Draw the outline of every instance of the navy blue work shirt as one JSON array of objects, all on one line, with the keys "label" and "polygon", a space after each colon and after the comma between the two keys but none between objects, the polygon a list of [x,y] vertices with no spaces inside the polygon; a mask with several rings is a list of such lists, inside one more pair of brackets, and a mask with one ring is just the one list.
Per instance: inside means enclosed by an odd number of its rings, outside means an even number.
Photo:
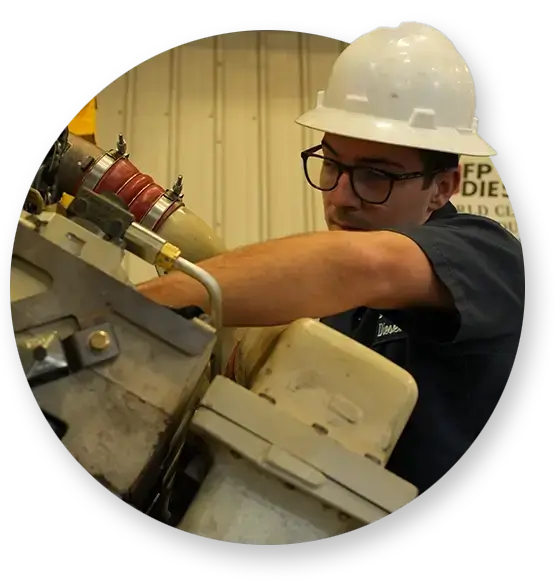
[{"label": "navy blue work shirt", "polygon": [[323,323],[381,354],[409,372],[416,381],[419,393],[417,404],[387,464],[389,470],[415,485],[421,493],[435,483],[461,458],[485,425],[498,402],[509,377],[519,344],[524,308],[524,266],[520,241],[494,221],[487,218],[468,214],[459,214],[451,203],[438,211],[423,225],[388,229],[407,236],[420,246],[429,259],[437,275],[451,292],[456,308],[453,316],[431,309],[384,310],[380,312],[364,307],[322,319]]}]

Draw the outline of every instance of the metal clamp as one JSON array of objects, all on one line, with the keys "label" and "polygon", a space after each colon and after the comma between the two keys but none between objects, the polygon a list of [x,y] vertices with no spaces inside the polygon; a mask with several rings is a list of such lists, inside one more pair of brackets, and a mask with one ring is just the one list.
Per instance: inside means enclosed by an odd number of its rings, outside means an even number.
[{"label": "metal clamp", "polygon": [[56,331],[30,337],[18,337],[16,341],[20,358],[27,380],[32,388],[83,369],[116,358],[119,354],[119,348],[113,328],[110,324],[104,323],[91,328],[78,331],[66,338],[61,339]]},{"label": "metal clamp", "polygon": [[180,174],[170,190],[166,190],[165,195],[170,201],[174,202],[182,200],[183,196],[182,189],[183,191],[183,176]]},{"label": "metal clamp", "polygon": [[113,160],[117,160],[120,158],[129,158],[129,153],[127,153],[127,143],[122,133],[118,134],[118,138],[115,149],[109,149],[108,154]]},{"label": "metal clamp", "polygon": [[111,240],[122,240],[126,231],[134,221],[134,216],[124,206],[120,199],[114,194],[98,194],[83,187],[78,196],[73,199],[66,209],[67,216],[73,219],[78,218],[84,220],[93,224]]}]

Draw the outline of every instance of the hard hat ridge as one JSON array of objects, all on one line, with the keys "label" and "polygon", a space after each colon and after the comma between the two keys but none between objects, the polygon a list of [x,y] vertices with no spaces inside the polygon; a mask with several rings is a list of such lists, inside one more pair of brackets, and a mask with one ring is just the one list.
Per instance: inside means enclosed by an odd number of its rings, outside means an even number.
[{"label": "hard hat ridge", "polygon": [[318,93],[316,106],[297,119],[297,123],[312,129],[344,136],[405,146],[466,155],[488,156],[496,153],[477,133],[477,119],[475,115],[475,89],[471,74],[464,60],[447,37],[432,27],[417,23],[404,23],[396,28],[380,28],[358,38],[345,49],[335,61],[325,90]]}]

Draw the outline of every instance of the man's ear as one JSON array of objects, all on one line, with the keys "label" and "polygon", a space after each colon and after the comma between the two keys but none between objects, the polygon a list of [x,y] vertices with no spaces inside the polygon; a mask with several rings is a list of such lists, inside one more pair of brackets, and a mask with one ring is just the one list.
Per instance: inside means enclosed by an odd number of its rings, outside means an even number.
[{"label": "man's ear", "polygon": [[431,212],[439,209],[446,205],[453,195],[455,195],[459,190],[461,175],[459,169],[454,169],[438,174],[431,185],[432,194],[430,199],[429,208]]}]

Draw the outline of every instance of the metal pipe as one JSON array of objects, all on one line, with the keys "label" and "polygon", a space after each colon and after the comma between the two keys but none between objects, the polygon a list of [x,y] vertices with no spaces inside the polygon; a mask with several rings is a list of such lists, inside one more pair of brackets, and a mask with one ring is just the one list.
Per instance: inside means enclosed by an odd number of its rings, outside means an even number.
[{"label": "metal pipe", "polygon": [[[210,315],[212,324],[217,331],[222,327],[222,295],[220,287],[215,279],[206,271],[193,263],[178,255],[174,258],[168,257],[172,270],[178,270],[201,283],[207,291],[209,298]],[[137,223],[133,223],[126,232],[125,239],[128,250],[151,264],[159,265],[167,247],[171,246],[179,254],[179,249],[170,245],[160,236]]]},{"label": "metal pipe", "polygon": [[213,351],[212,374],[213,377],[221,374],[223,369],[222,352],[222,338],[220,332],[223,324],[222,309],[222,292],[220,287],[216,280],[206,271],[194,264],[179,256],[174,263],[174,269],[178,270],[190,276],[202,284],[209,294],[209,300],[210,316],[212,324],[217,332],[217,340]]},{"label": "metal pipe", "polygon": [[134,221],[129,227],[124,236],[127,249],[140,258],[151,264],[156,264],[158,257],[166,242],[163,238]]},{"label": "metal pipe", "polygon": [[205,270],[181,257],[175,260],[174,268],[190,276],[202,284],[208,292],[209,298],[210,317],[214,327],[218,332],[222,326],[222,292],[220,287],[216,280]]}]

